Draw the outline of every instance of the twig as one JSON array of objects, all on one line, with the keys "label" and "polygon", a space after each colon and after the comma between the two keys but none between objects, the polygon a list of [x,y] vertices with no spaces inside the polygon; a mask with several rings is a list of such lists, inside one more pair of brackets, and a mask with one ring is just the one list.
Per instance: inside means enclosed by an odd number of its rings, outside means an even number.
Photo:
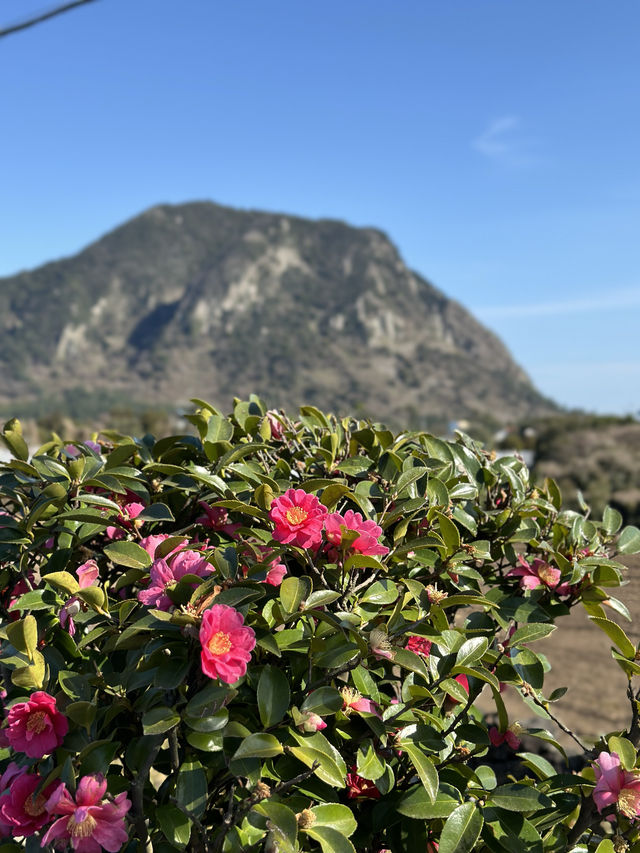
[{"label": "twig", "polygon": [[23,30],[45,21],[56,16],[80,6],[95,0],[73,0],[73,1],[52,9],[37,16],[23,21],[19,23],[0,30],[0,38]]},{"label": "twig", "polygon": [[575,733],[559,720],[556,716],[551,713],[546,705],[538,699],[533,691],[527,691],[527,694],[537,706],[544,710],[548,716],[558,727],[575,741],[587,757],[592,757],[594,754],[592,749],[591,749],[582,742]]},{"label": "twig", "polygon": [[165,738],[165,735],[156,735],[149,746],[147,755],[136,776],[132,786],[132,815],[135,828],[135,833],[144,848],[148,840],[148,835],[145,817],[144,806],[144,785],[148,778],[149,772]]},{"label": "twig", "polygon": [[341,666],[328,671],[324,677],[311,684],[308,689],[312,690],[319,686],[324,684],[341,674],[350,671],[358,666],[362,659],[362,657],[359,653],[353,660]]}]

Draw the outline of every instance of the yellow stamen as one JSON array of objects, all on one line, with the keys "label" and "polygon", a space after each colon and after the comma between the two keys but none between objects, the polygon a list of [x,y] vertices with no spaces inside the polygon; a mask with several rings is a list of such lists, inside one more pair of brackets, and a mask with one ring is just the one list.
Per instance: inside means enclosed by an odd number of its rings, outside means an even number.
[{"label": "yellow stamen", "polygon": [[351,711],[351,706],[360,699],[362,698],[361,694],[354,689],[346,687],[340,690],[340,693],[343,699],[345,707],[344,707],[342,712],[348,715]]},{"label": "yellow stamen", "polygon": [[640,813],[640,791],[629,788],[623,788],[618,797],[618,807],[621,813],[630,818],[636,818]]},{"label": "yellow stamen", "polygon": [[75,815],[71,815],[67,823],[67,828],[72,838],[85,838],[91,836],[98,822],[89,814],[81,821],[76,823]]},{"label": "yellow stamen", "polygon": [[288,522],[293,525],[301,524],[303,522],[307,519],[308,515],[307,511],[302,508],[303,507],[295,506],[287,510],[285,514]]},{"label": "yellow stamen", "polygon": [[41,711],[37,711],[30,715],[26,725],[27,731],[34,732],[37,734],[41,733],[46,727],[46,720],[47,716],[45,712]]},{"label": "yellow stamen", "polygon": [[45,811],[45,807],[46,799],[43,795],[39,795],[35,798],[33,794],[24,801],[23,808],[26,813],[31,816],[37,816],[41,814]]},{"label": "yellow stamen", "polygon": [[209,651],[215,655],[219,655],[227,653],[231,649],[232,645],[229,634],[224,632],[219,631],[211,637],[207,645]]},{"label": "yellow stamen", "polygon": [[555,570],[550,566],[545,564],[537,570],[538,575],[540,578],[546,585],[551,586],[557,579],[557,574]]}]

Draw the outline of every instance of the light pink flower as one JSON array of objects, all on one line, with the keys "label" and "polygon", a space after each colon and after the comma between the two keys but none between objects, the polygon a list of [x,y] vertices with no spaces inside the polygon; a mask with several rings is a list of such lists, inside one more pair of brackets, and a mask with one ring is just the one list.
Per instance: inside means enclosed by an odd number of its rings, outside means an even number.
[{"label": "light pink flower", "polygon": [[269,515],[275,526],[273,538],[282,543],[298,545],[303,548],[316,548],[322,541],[322,530],[327,511],[316,496],[307,493],[302,489],[288,489],[283,495],[272,502]]},{"label": "light pink flower", "polygon": [[349,546],[350,552],[371,556],[378,556],[385,555],[390,551],[387,547],[380,544],[378,540],[383,531],[373,520],[364,520],[361,513],[347,510],[344,516],[337,512],[329,514],[325,521],[325,534],[328,541],[335,547],[340,547],[345,529],[360,534]]},{"label": "light pink flower", "polygon": [[315,732],[326,728],[327,724],[319,715],[312,712],[302,712],[303,718],[297,727],[306,732]]},{"label": "light pink flower", "polygon": [[174,586],[187,574],[203,577],[211,573],[214,569],[201,554],[192,550],[185,550],[154,561],[150,569],[150,585],[146,589],[138,591],[137,598],[144,604],[167,612],[173,605],[173,601],[166,591]]},{"label": "light pink flower", "polygon": [[51,784],[42,792],[35,794],[36,789],[44,781],[44,777],[34,773],[19,772],[11,781],[8,795],[1,799],[0,816],[3,823],[7,825],[14,837],[25,837],[33,835],[45,824],[49,822],[50,818],[45,806],[47,799],[55,792],[56,784]]},{"label": "light pink flower", "polygon": [[125,823],[125,816],[132,805],[125,792],[118,794],[112,801],[104,799],[107,789],[107,782],[101,774],[81,777],[74,800],[62,783],[45,804],[50,814],[58,814],[63,815],[55,821],[43,837],[42,846],[61,841],[67,841],[77,853],[99,853],[102,849],[115,853],[128,841],[128,834]]},{"label": "light pink flower", "polygon": [[236,530],[243,526],[239,523],[229,523],[228,510],[224,507],[219,507],[211,506],[204,501],[199,501],[199,506],[203,509],[205,514],[197,518],[195,523],[214,530],[223,532],[232,537]]},{"label": "light pink flower", "polygon": [[[70,636],[74,636],[76,631],[73,616],[77,615],[85,606],[76,596],[72,596],[65,603],[61,609],[59,615],[60,626],[67,629]],[[99,569],[95,559],[90,559],[78,567],[76,571],[78,578],[79,587],[82,589],[92,586],[99,576]]]},{"label": "light pink flower", "polygon": [[593,793],[593,797],[599,812],[616,805],[621,813],[632,819],[640,817],[640,777],[634,773],[624,770],[621,766],[620,759],[616,752],[610,753],[602,751],[592,766],[595,774],[596,784]]},{"label": "light pink flower", "polygon": [[[280,557],[268,560],[273,553],[273,549],[265,546],[256,545],[254,548],[247,547],[244,555],[250,559],[255,559],[256,550],[258,552],[260,564],[269,564],[264,583],[275,586],[279,586],[287,573],[287,566],[282,562]],[[242,564],[241,569],[246,578],[249,573],[250,568],[247,564]],[[252,576],[250,580],[256,580]]]},{"label": "light pink flower", "polygon": [[42,691],[33,692],[28,701],[13,705],[8,714],[7,738],[13,750],[23,753],[32,758],[41,758],[61,745],[69,727],[67,718],[58,711],[55,698]]},{"label": "light pink flower", "polygon": [[343,713],[348,715],[353,711],[361,713],[369,713],[381,719],[377,703],[367,698],[361,696],[359,692],[351,688],[346,687],[339,690],[343,700]]},{"label": "light pink flower", "polygon": [[518,555],[518,560],[519,566],[510,570],[507,574],[508,577],[520,577],[520,587],[523,589],[534,589],[544,585],[551,589],[556,588],[560,581],[561,574],[560,570],[550,565],[539,558],[535,558],[533,563],[529,564],[522,555]]},{"label": "light pink flower", "polygon": [[429,656],[432,645],[431,641],[423,637],[413,635],[408,637],[405,647],[408,650],[420,655],[425,658]]},{"label": "light pink flower", "polygon": [[226,683],[234,683],[246,673],[248,663],[256,643],[255,634],[252,628],[245,626],[242,614],[233,608],[223,604],[215,604],[203,613],[199,636],[201,645],[201,662],[203,673],[211,678],[217,678]]}]

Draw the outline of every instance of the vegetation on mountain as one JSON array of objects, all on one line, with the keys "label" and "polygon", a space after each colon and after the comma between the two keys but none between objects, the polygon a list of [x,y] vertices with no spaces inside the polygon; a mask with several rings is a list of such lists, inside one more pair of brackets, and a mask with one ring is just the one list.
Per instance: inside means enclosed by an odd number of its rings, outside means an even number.
[{"label": "vegetation on mountain", "polygon": [[128,407],[135,412],[160,406],[173,411],[197,392],[217,401],[257,391],[280,407],[311,403],[340,412],[363,414],[389,423],[438,430],[449,421],[464,418],[495,423],[553,412],[555,407],[537,392],[499,340],[459,305],[406,267],[386,236],[374,228],[356,228],[331,220],[312,221],[285,215],[232,209],[205,202],[153,208],[118,228],[75,256],[0,280],[0,405],[7,416],[44,416],[56,412],[80,420]]}]

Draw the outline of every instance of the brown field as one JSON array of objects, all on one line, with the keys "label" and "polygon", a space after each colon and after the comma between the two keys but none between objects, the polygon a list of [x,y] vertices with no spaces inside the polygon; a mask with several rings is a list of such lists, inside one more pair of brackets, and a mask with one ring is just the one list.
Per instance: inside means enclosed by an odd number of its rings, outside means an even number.
[{"label": "brown field", "polygon": [[[555,688],[563,686],[570,688],[564,696],[550,707],[554,715],[590,745],[602,734],[628,727],[630,718],[630,706],[626,695],[627,681],[626,676],[611,657],[611,644],[606,635],[590,622],[585,611],[578,605],[571,615],[559,620],[557,629],[550,637],[535,644],[535,649],[546,655],[552,667],[545,679],[545,695],[549,695]],[[608,617],[618,622],[636,645],[640,640],[640,555],[623,558],[628,567],[627,586],[609,590],[611,594],[625,603],[633,619],[631,624],[612,611],[607,611]],[[553,722],[536,716],[522,701],[514,688],[510,687],[503,695],[511,721],[518,720],[525,726],[548,729],[556,734],[569,753],[579,751],[575,743],[558,729]],[[495,712],[492,700],[485,690],[478,704],[487,713]],[[636,690],[640,687],[640,676],[633,680]]]}]

